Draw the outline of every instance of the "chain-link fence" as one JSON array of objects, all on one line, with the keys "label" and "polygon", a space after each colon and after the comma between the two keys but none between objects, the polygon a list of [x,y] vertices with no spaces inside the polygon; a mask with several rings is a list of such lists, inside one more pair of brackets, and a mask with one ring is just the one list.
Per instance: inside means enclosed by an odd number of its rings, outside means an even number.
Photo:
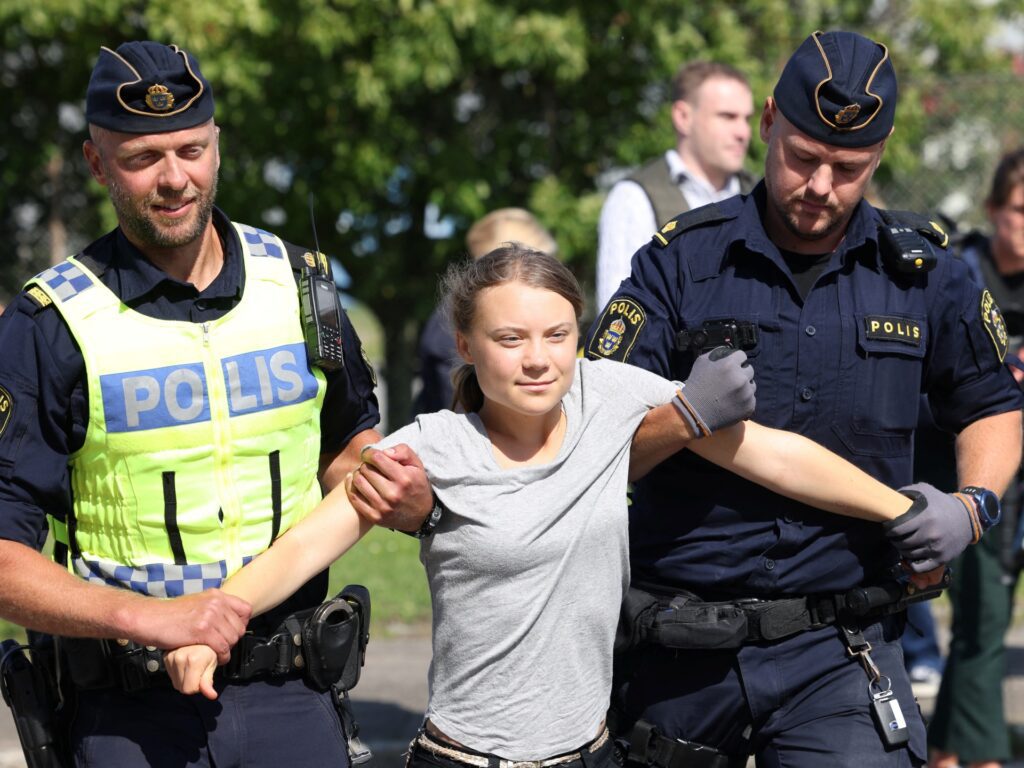
[{"label": "chain-link fence", "polygon": [[[1024,146],[1024,76],[1009,74],[999,76],[963,76],[927,84],[913,91],[922,94],[919,104],[907,105],[905,99],[900,108],[920,109],[925,119],[926,131],[918,146],[909,148],[919,158],[919,170],[912,174],[897,174],[876,184],[877,195],[884,205],[896,209],[941,213],[963,229],[985,226],[984,203],[996,165],[1003,154]],[[896,130],[900,130],[898,110]]]}]

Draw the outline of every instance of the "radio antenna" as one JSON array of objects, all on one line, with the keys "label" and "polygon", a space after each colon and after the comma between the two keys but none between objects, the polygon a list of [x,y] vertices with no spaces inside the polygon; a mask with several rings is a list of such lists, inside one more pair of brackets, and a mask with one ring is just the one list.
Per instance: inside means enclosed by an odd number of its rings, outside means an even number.
[{"label": "radio antenna", "polygon": [[308,198],[310,219],[314,244],[317,253],[321,253],[320,252],[315,222],[314,209],[314,194],[311,189]]}]

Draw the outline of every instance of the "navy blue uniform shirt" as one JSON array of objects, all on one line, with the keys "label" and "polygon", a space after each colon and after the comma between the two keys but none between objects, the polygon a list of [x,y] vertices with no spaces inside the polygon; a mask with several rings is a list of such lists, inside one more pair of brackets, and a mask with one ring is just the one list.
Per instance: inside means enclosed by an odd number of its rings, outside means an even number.
[{"label": "navy blue uniform shirt", "polygon": [[[65,519],[71,503],[67,464],[69,455],[82,446],[88,421],[88,402],[83,358],[64,321],[53,305],[43,308],[23,292],[16,297],[0,319],[0,385],[10,396],[8,421],[0,434],[0,538],[40,548],[46,538],[46,512]],[[84,252],[106,267],[101,281],[131,308],[149,317],[201,323],[219,318],[239,302],[244,288],[244,270],[238,235],[222,212],[215,208],[213,221],[224,246],[224,265],[215,280],[203,291],[168,276],[143,257],[118,229],[89,245]],[[343,312],[342,318],[345,367],[327,375],[327,390],[321,416],[321,451],[340,451],[352,436],[377,424],[379,417],[372,372],[362,358],[360,340]]]},{"label": "navy blue uniform shirt", "polygon": [[[624,281],[590,332],[585,349],[589,357],[621,359],[672,379],[686,379],[694,354],[674,349],[677,331],[699,329],[705,321],[728,319],[755,323],[760,337],[756,348],[748,352],[758,385],[755,422],[804,434],[893,488],[912,483],[912,440],[921,392],[926,393],[939,426],[954,433],[980,418],[1021,408],[1021,395],[1001,361],[981,315],[981,293],[962,263],[942,251],[934,271],[913,275],[893,274],[884,266],[878,250],[878,213],[864,201],[854,212],[845,237],[803,301],[782,257],[763,229],[764,183],[750,195],[719,203],[720,219],[686,227],[663,247],[650,243],[634,255],[631,277]],[[897,557],[877,524],[829,514],[784,498],[715,466],[684,450],[659,466],[635,486],[630,516],[630,539],[634,580],[687,588],[704,595],[767,596],[838,591],[882,579]]]},{"label": "navy blue uniform shirt", "polygon": [[461,361],[457,351],[455,338],[448,322],[439,308],[435,308],[425,325],[420,336],[418,351],[419,370],[422,387],[413,403],[413,416],[451,408],[453,397],[453,388],[451,380],[451,372]]}]

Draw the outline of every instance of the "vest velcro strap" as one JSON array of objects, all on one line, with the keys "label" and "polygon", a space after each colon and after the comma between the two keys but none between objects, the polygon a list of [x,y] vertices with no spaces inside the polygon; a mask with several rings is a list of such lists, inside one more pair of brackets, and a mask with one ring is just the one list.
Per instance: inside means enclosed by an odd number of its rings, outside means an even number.
[{"label": "vest velcro strap", "polygon": [[271,545],[276,539],[280,530],[282,515],[282,488],[280,458],[280,450],[275,450],[269,454],[269,466],[271,483],[272,509],[273,514],[271,535],[270,540]]},{"label": "vest velcro strap", "polygon": [[177,520],[177,503],[175,483],[175,472],[165,470],[162,474],[164,502],[164,519],[170,545],[176,565],[186,565],[188,561],[185,555],[183,543]]}]

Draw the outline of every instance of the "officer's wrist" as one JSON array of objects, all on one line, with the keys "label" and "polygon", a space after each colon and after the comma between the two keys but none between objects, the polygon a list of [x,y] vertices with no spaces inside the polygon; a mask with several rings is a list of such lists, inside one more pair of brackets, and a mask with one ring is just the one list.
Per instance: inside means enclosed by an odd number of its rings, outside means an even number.
[{"label": "officer's wrist", "polygon": [[400,530],[399,532],[418,539],[423,539],[429,537],[434,531],[447,510],[435,493],[432,493],[433,505],[430,511],[419,528],[414,531],[408,531]]}]

